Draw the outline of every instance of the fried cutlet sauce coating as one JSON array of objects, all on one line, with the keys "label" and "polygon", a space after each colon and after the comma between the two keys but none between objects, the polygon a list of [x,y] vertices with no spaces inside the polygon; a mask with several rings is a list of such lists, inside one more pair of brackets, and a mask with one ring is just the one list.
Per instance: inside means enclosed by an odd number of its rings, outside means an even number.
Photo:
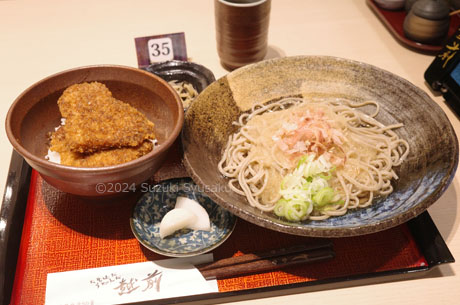
[{"label": "fried cutlet sauce coating", "polygon": [[66,141],[71,151],[82,153],[89,153],[105,149],[127,147],[135,147],[140,145],[144,140],[151,139],[155,139],[154,128],[154,124],[148,120],[145,116],[136,109],[128,104],[114,98],[111,93],[105,85],[97,82],[72,85],[67,88],[59,99],[58,104],[61,114],[66,120],[64,128]]},{"label": "fried cutlet sauce coating", "polygon": [[61,113],[66,122],[51,134],[50,145],[50,150],[60,153],[61,164],[80,167],[97,167],[115,165],[130,161],[145,155],[153,149],[153,144],[151,140],[155,139],[153,124],[140,112],[128,104],[113,98],[111,93],[105,85],[97,82],[72,85],[67,88],[59,99],[58,104]]},{"label": "fried cutlet sauce coating", "polygon": [[69,151],[65,139],[65,135],[61,126],[53,135],[51,139],[51,150],[59,152],[61,160],[61,164],[70,166],[83,167],[96,167],[116,165],[136,159],[150,152],[153,148],[153,142],[146,140],[136,147],[126,147],[103,150],[87,154]]},{"label": "fried cutlet sauce coating", "polygon": [[85,104],[88,104],[88,102],[98,104],[103,102],[104,100],[112,98],[112,94],[110,90],[103,84],[98,82],[93,82],[91,83],[84,83],[72,85],[65,89],[58,101],[58,106],[62,116],[65,118],[67,118],[73,114],[78,113],[80,107]]}]

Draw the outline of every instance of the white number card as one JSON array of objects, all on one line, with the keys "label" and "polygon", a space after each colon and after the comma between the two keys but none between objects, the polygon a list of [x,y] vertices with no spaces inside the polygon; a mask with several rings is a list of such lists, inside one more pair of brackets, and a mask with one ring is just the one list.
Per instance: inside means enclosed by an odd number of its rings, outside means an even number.
[{"label": "white number card", "polygon": [[187,61],[187,56],[185,40],[185,34],[183,33],[176,33],[134,38],[135,40],[136,50],[139,68],[144,68],[152,64],[172,60],[176,60]]},{"label": "white number card", "polygon": [[217,281],[206,281],[194,265],[212,261],[212,253],[190,258],[178,258],[122,265],[62,272],[47,274],[45,305],[62,305],[83,304],[87,305],[108,304],[120,304],[191,295],[207,293],[218,292]]},{"label": "white number card", "polygon": [[156,38],[148,40],[148,46],[150,62],[152,63],[156,62],[160,62],[174,59],[174,52],[172,40],[170,37],[166,37],[162,38]]}]

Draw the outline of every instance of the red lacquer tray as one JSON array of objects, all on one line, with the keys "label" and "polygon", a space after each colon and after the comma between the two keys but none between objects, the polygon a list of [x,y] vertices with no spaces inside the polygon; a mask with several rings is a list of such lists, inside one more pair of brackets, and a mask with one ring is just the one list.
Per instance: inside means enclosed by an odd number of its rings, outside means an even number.
[{"label": "red lacquer tray", "polygon": [[[161,255],[153,253],[141,246],[131,233],[129,219],[134,205],[141,194],[135,193],[121,199],[105,202],[93,202],[60,192],[46,183],[37,172],[33,171],[18,154],[13,153],[0,219],[6,225],[0,229],[0,259],[0,276],[2,304],[43,304],[45,295],[47,273],[140,262],[162,259]],[[405,224],[379,233],[355,237],[332,239],[336,257],[329,261],[247,276],[241,276],[218,281],[219,292],[215,293],[148,302],[153,304],[195,302],[202,304],[263,297],[267,294],[283,294],[350,286],[392,280],[404,280],[423,275],[437,265],[455,261],[427,212]],[[240,219],[233,233],[225,243],[213,251],[215,259],[309,242],[310,238],[289,235],[268,230],[254,225]]]},{"label": "red lacquer tray", "polygon": [[[395,38],[403,45],[411,49],[425,53],[431,54],[435,54],[441,51],[444,45],[445,44],[427,44],[416,42],[407,38],[404,33],[403,28],[403,24],[406,13],[404,9],[400,10],[388,10],[381,8],[376,4],[374,0],[366,0],[367,4],[375,14],[381,21]],[[451,16],[449,31],[446,39],[455,33],[460,25],[460,18],[456,15]]]}]

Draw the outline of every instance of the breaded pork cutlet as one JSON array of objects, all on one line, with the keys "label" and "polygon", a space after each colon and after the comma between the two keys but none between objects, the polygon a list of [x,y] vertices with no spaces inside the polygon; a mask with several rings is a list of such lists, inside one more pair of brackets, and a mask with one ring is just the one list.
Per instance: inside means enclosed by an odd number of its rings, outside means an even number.
[{"label": "breaded pork cutlet", "polygon": [[65,140],[65,135],[62,127],[55,132],[53,134],[51,138],[51,145],[50,150],[60,153],[60,164],[79,167],[98,167],[115,165],[124,163],[138,158],[150,152],[153,148],[153,144],[150,140],[146,140],[136,147],[126,147],[103,150],[87,154],[70,151]]},{"label": "breaded pork cutlet", "polygon": [[80,107],[86,103],[93,102],[97,104],[103,103],[103,99],[104,100],[112,98],[112,94],[110,90],[103,84],[98,82],[94,82],[90,83],[82,83],[73,85],[66,88],[61,96],[58,101],[58,106],[61,113],[62,117],[67,118],[73,114],[78,112]]},{"label": "breaded pork cutlet", "polygon": [[113,98],[111,93],[105,85],[97,82],[73,85],[67,88],[59,99],[58,104],[61,113],[65,120],[57,130],[51,134],[50,145],[50,151],[59,153],[61,164],[80,167],[96,167],[109,166],[124,163],[138,158],[152,151],[154,145],[152,141],[155,137],[153,128],[154,124],[147,119],[144,115],[128,104]]},{"label": "breaded pork cutlet", "polygon": [[154,128],[154,124],[147,119],[142,113],[130,105],[112,97],[111,93],[105,85],[97,82],[92,82],[73,85],[67,88],[59,99],[58,104],[62,116],[66,119],[65,124],[62,128],[65,135],[65,141],[71,152],[86,153],[115,148],[130,147],[135,147],[139,146],[146,140],[151,140],[155,139]]}]

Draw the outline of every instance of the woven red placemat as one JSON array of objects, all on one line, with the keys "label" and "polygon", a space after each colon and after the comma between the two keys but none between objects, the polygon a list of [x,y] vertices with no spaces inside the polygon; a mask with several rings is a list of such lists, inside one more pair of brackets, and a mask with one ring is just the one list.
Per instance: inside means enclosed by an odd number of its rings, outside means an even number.
[{"label": "woven red placemat", "polygon": [[[136,193],[122,198],[110,199],[100,202],[80,198],[60,192],[46,183],[37,172],[32,171],[29,193],[11,304],[43,304],[45,299],[46,279],[48,273],[140,262],[165,258],[146,249],[134,238],[130,228],[129,220],[133,207],[141,194]],[[279,271],[227,279],[218,281],[219,292],[274,286],[332,278],[422,266],[427,264],[405,224],[386,231],[357,237],[333,239],[336,258],[325,262],[289,268]],[[293,236],[265,229],[239,219],[234,232],[225,243],[213,251],[215,259],[292,245],[310,241],[308,237]]]}]

